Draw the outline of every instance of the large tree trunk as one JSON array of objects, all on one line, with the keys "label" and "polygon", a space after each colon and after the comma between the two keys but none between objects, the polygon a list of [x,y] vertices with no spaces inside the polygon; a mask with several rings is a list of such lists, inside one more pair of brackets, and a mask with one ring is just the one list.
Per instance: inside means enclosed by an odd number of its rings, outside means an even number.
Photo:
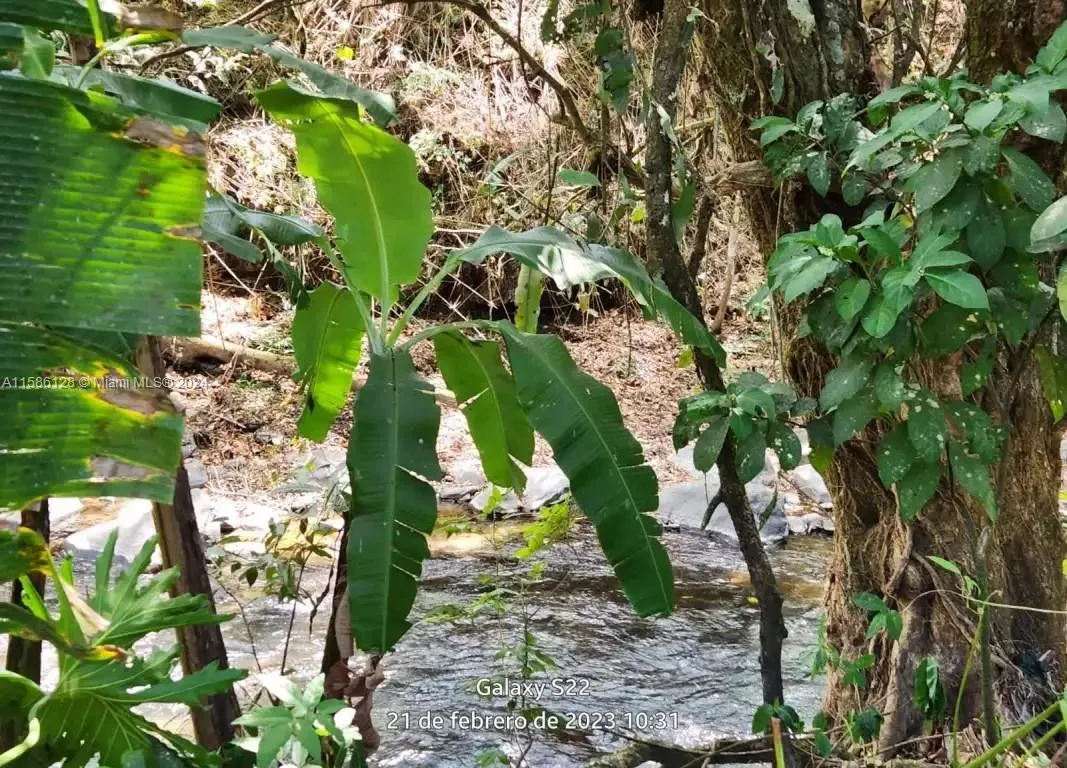
[{"label": "large tree trunk", "polygon": [[[825,709],[836,720],[852,709],[875,707],[886,717],[879,740],[884,748],[920,734],[924,724],[912,701],[914,671],[925,655],[938,659],[950,702],[955,701],[976,624],[975,610],[959,598],[954,576],[930,566],[925,554],[951,559],[972,576],[987,571],[988,588],[998,602],[1061,610],[1065,604],[1064,580],[1060,570],[1065,551],[1057,504],[1061,465],[1058,438],[1032,364],[1008,362],[991,388],[1014,391],[1010,406],[994,417],[1011,423],[1013,434],[997,472],[1000,519],[989,542],[982,541],[983,513],[945,482],[917,521],[907,525],[899,521],[894,496],[880,485],[872,449],[881,435],[876,427],[837,450],[827,478],[834,503],[836,530],[825,599],[827,642],[849,660],[872,651],[878,659],[865,692],[843,684],[840,673],[831,670]],[[702,42],[702,92],[715,95],[708,109],[718,109],[736,163],[759,159],[759,148],[747,128],[751,118],[773,113],[793,115],[805,103],[844,92],[871,95],[875,88],[860,4],[854,0],[790,1],[705,0],[703,8],[712,21]],[[1064,621],[1060,616],[998,609],[990,614],[998,709],[1011,720],[1037,709],[1048,690],[1044,671],[1056,686],[1061,682],[1065,647]],[[973,2],[968,35],[973,71],[986,78],[1003,68],[1022,66],[1061,19],[1063,3],[1020,0],[1016,2]],[[856,223],[862,208],[848,208],[833,191],[824,199],[795,183],[779,191],[764,187],[745,187],[745,200],[760,249],[768,256],[779,234],[808,226],[824,212],[837,212],[848,225]],[[775,307],[784,366],[800,395],[817,396],[834,359],[810,341],[794,339],[798,307]],[[865,591],[881,595],[904,616],[903,636],[897,642],[865,640],[867,615],[852,604],[852,596]],[[942,394],[959,397],[955,361],[950,366],[923,367],[921,382]],[[981,711],[980,663],[975,662],[966,681],[962,725],[972,721]],[[770,96],[771,67],[755,47],[770,44],[784,73],[784,100],[775,106]]]}]

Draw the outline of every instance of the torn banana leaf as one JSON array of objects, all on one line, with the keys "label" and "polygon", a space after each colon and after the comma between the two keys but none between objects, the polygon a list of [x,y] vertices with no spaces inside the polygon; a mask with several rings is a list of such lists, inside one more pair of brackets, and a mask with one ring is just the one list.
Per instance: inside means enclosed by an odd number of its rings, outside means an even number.
[{"label": "torn banana leaf", "polygon": [[180,458],[182,419],[164,392],[134,387],[138,372],[119,360],[44,329],[22,325],[0,324],[0,359],[5,362],[0,387],[0,508],[18,509],[35,500],[46,496],[140,496],[168,502],[172,497],[174,471]]}]

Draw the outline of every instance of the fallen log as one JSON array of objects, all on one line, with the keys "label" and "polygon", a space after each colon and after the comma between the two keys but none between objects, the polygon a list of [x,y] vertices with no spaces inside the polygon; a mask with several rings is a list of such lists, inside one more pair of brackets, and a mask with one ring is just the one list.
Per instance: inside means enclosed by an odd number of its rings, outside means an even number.
[{"label": "fallen log", "polygon": [[291,376],[296,370],[296,363],[293,357],[252,348],[240,343],[230,342],[211,336],[194,337],[174,337],[167,339],[165,347],[169,357],[176,363],[187,366],[193,366],[206,359],[228,364],[236,362],[253,369],[287,376]]},{"label": "fallen log", "polygon": [[[242,365],[251,369],[288,377],[292,377],[298,366],[293,357],[253,348],[234,342],[228,342],[212,336],[196,337],[172,337],[166,340],[164,347],[167,357],[175,364],[192,367],[202,363],[206,359],[225,364]],[[449,390],[439,387],[434,390],[434,397],[441,406],[451,407],[457,406],[455,397]],[[367,374],[358,370],[353,378],[352,391],[360,389],[367,382]]]}]

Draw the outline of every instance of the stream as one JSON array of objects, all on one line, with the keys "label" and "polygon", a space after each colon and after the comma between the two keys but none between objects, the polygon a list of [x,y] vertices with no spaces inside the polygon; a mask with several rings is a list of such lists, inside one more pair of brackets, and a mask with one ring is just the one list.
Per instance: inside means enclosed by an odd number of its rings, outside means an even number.
[{"label": "stream", "polygon": [[[382,767],[473,768],[481,752],[498,748],[513,758],[527,748],[524,765],[540,768],[572,768],[621,745],[624,732],[690,747],[705,744],[717,737],[748,735],[753,714],[760,702],[758,610],[749,600],[748,578],[737,546],[709,539],[689,529],[664,534],[675,567],[678,608],[669,618],[640,619],[624,600],[589,528],[579,528],[576,536],[540,554],[547,564],[541,581],[525,595],[528,626],[538,645],[558,666],[532,678],[546,687],[525,700],[555,713],[567,713],[584,734],[531,729],[532,740],[477,719],[507,714],[507,696],[479,697],[477,681],[519,680],[517,661],[496,661],[499,650],[521,640],[522,610],[515,604],[505,617],[490,616],[458,623],[418,620],[439,606],[468,604],[485,590],[481,575],[495,573],[499,585],[516,587],[521,569],[513,560],[479,554],[437,557],[427,562],[411,629],[385,661],[387,678],[375,694],[374,712],[383,743],[372,763]],[[783,661],[787,699],[808,722],[819,706],[823,684],[807,677],[818,632],[820,599],[829,538],[793,537],[770,553],[784,595],[788,632]],[[247,613],[263,668],[277,669],[291,607],[259,602]],[[307,610],[300,609],[286,664],[304,679],[317,672],[321,651],[320,634],[308,635]],[[254,668],[244,625],[237,619],[226,628],[231,664]],[[322,633],[327,617],[319,614],[313,632]],[[311,575],[314,581],[325,580],[325,573]]]},{"label": "stream", "polygon": [[[496,586],[518,588],[530,565],[502,555],[511,548],[488,545],[489,536],[467,533],[446,540],[436,533],[431,542],[435,557],[427,561],[410,631],[385,661],[386,680],[375,693],[374,713],[383,744],[371,762],[383,768],[475,768],[480,753],[499,749],[513,759],[525,752],[523,765],[535,768],[574,768],[623,744],[624,733],[695,748],[722,736],[746,736],[760,699],[758,614],[737,545],[709,538],[689,527],[663,534],[675,569],[677,608],[669,618],[639,619],[622,596],[587,523],[582,522],[567,540],[539,553],[546,567],[520,603],[513,599],[505,616],[491,614],[459,623],[423,620],[436,608],[469,604],[486,590],[484,575],[493,574]],[[226,592],[216,592],[220,611],[239,614],[223,627],[231,666],[275,672],[284,664],[301,683],[318,673],[328,606],[311,620],[311,603],[283,604],[272,598],[244,599],[244,618]],[[819,625],[821,590],[831,541],[821,536],[794,536],[769,551],[784,597],[788,632],[783,661],[787,700],[808,723],[819,707],[823,682],[807,677]],[[533,728],[523,734],[477,718],[507,715],[507,696],[479,696],[479,689],[506,677],[521,682],[517,660],[496,658],[503,647],[515,646],[522,637],[522,604],[538,648],[558,665],[531,678],[545,687],[528,695],[526,704],[570,717],[573,732]],[[189,734],[189,719],[182,707],[142,706],[143,714],[168,728]],[[329,570],[324,565],[304,573],[304,588],[315,595],[328,585]],[[45,689],[55,686],[56,654],[46,644],[43,661]],[[252,677],[238,684],[240,700],[247,703],[258,687]],[[78,583],[91,577],[91,562],[77,563]],[[171,644],[171,637],[145,638],[160,647]],[[292,633],[285,651],[291,616]]]}]

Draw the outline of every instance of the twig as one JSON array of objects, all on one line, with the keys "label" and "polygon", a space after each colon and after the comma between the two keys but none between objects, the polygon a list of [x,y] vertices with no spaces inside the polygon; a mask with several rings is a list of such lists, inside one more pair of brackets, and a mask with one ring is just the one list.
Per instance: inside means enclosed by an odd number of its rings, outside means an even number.
[{"label": "twig", "polygon": [[262,15],[274,10],[279,10],[305,4],[313,0],[264,0],[257,6],[227,22],[226,26],[244,24]]},{"label": "twig", "polygon": [[534,56],[525,47],[522,43],[493,16],[486,7],[480,3],[467,0],[384,0],[374,5],[381,6],[400,4],[414,5],[429,2],[440,2],[461,8],[471,13],[502,39],[518,56],[521,63],[528,67],[547,84],[553,89],[560,101],[566,121],[581,137],[587,144],[596,144],[599,140],[584,123],[570,87],[555,76]]},{"label": "twig", "polygon": [[715,318],[709,330],[715,335],[722,329],[727,309],[736,267],[737,249],[737,234],[739,227],[741,204],[740,192],[735,192],[733,216],[728,239],[725,281],[719,302]]}]

